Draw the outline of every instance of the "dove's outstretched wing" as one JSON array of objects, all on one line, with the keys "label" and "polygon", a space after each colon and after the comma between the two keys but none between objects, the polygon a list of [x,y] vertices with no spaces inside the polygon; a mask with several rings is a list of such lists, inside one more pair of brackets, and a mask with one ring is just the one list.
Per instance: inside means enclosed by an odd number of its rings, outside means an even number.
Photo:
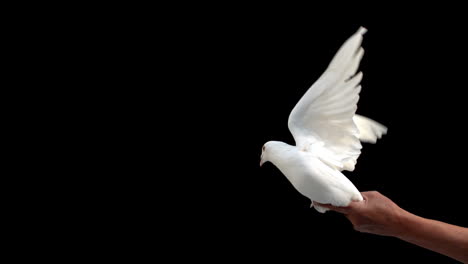
[{"label": "dove's outstretched wing", "polygon": [[[357,108],[361,86],[362,72],[356,73],[364,51],[361,45],[363,35],[367,30],[361,27],[355,34],[348,39],[338,51],[326,70],[316,82],[311,86],[292,111],[289,117],[288,126],[296,142],[296,146],[305,151],[318,151],[320,159],[329,165],[341,170],[353,170],[362,147],[359,138],[359,131],[353,119]],[[368,141],[372,141],[373,137],[378,138],[385,132],[379,130],[381,135],[374,135],[371,128],[369,134],[363,141],[369,137]]]}]

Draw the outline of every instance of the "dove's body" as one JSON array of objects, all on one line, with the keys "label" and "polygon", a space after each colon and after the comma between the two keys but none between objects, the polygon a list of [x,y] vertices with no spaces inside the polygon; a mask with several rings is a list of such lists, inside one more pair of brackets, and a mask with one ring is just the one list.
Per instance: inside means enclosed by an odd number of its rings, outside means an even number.
[{"label": "dove's body", "polygon": [[[310,146],[311,151],[303,151],[296,147],[282,142],[273,142],[266,143],[270,153],[269,159],[288,179],[301,194],[317,202],[327,204],[333,204],[337,206],[347,206],[351,200],[358,201],[362,201],[362,196],[355,186],[339,171],[323,163],[318,156],[321,148],[317,145],[317,151],[314,151],[314,145]],[[315,209],[324,212],[321,207]]]},{"label": "dove's body", "polygon": [[[292,146],[282,142],[273,141],[267,142],[264,146],[261,159],[261,164],[269,160],[277,166],[299,192],[313,201],[336,206],[346,206],[352,201],[359,201],[363,199],[360,193],[347,177],[342,174],[343,170],[353,171],[362,147],[361,142],[375,143],[387,130],[385,126],[365,117],[356,115],[357,104],[361,88],[359,84],[362,78],[362,73],[356,73],[364,52],[361,46],[362,36],[367,30],[361,28],[346,41],[337,53],[324,73],[309,89],[293,109],[289,117],[288,126],[296,142],[296,146]],[[324,212],[328,209],[314,205],[319,212]]]}]

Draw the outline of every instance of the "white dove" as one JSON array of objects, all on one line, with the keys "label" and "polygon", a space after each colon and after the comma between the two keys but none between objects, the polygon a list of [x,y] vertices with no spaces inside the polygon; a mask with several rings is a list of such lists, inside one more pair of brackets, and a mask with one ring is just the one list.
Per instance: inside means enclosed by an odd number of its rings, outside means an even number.
[{"label": "white dove", "polygon": [[311,86],[292,111],[289,117],[288,126],[296,142],[296,146],[277,141],[269,141],[262,148],[260,166],[267,161],[272,162],[288,179],[301,194],[311,199],[311,205],[318,211],[323,213],[329,209],[314,204],[313,201],[325,204],[331,204],[335,206],[348,206],[351,201],[362,201],[363,198],[358,190],[347,177],[342,174],[343,170],[353,171],[362,147],[360,141],[364,142],[375,143],[377,139],[387,132],[386,127],[368,118],[355,114],[361,88],[362,72],[356,73],[364,51],[361,45],[363,35],[367,30],[362,27],[347,40],[338,51],[326,70],[316,82]]}]

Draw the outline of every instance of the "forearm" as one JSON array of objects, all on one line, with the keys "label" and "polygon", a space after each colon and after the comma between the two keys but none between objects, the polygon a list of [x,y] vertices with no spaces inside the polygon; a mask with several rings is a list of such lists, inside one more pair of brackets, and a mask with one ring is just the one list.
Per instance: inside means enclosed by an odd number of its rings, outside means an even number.
[{"label": "forearm", "polygon": [[468,263],[468,228],[456,226],[433,220],[427,219],[405,212],[401,218],[401,231],[395,236],[401,239],[450,257],[460,261],[464,263]]}]

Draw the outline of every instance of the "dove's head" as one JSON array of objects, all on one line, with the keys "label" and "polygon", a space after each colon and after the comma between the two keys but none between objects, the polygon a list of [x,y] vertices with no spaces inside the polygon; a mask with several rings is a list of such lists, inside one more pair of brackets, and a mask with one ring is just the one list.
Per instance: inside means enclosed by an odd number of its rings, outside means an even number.
[{"label": "dove's head", "polygon": [[276,161],[279,153],[286,149],[290,146],[282,142],[276,141],[269,141],[263,145],[262,150],[260,165],[261,166],[266,162],[272,162]]}]

